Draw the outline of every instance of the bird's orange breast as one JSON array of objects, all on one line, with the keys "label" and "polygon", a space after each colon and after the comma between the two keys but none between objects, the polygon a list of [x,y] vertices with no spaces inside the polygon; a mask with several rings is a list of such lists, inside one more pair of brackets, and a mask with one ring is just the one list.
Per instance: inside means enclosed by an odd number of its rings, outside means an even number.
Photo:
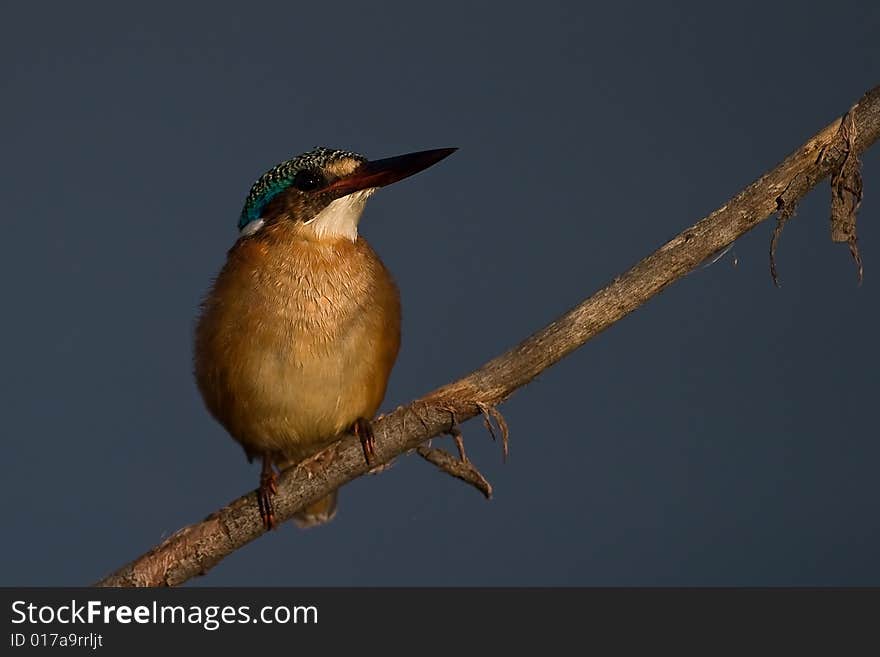
[{"label": "bird's orange breast", "polygon": [[316,241],[298,232],[295,226],[279,224],[267,226],[253,237],[241,239],[231,250],[226,263],[204,303],[196,331],[195,378],[209,410],[242,445],[250,456],[267,453],[294,463],[322,448],[359,418],[372,418],[381,403],[400,342],[400,308],[398,291],[386,268],[363,238]]}]

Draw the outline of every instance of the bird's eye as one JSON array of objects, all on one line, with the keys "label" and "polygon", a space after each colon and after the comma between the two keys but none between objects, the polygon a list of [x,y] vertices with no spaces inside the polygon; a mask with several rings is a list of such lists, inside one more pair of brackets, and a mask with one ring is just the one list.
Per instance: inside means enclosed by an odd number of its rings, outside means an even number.
[{"label": "bird's eye", "polygon": [[321,175],[315,171],[305,170],[300,170],[295,176],[293,180],[292,186],[301,191],[311,191],[323,186],[325,181]]}]

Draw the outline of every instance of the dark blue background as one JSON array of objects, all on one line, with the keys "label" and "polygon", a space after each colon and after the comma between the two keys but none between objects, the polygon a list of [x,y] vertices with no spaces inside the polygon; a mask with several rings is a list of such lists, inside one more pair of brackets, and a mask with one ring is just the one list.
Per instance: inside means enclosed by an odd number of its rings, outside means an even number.
[{"label": "dark blue background", "polygon": [[[393,408],[474,368],[566,310],[755,179],[880,81],[880,6],[867,1],[848,3],[754,3],[654,7],[652,3],[576,3],[221,3],[169,8],[58,3],[7,8],[1,27],[0,194],[3,203],[2,468],[0,584],[75,585],[95,580],[257,484],[257,470],[204,410],[191,376],[191,333],[198,303],[236,237],[235,222],[250,185],[267,167],[318,144],[353,149],[375,158],[426,148],[458,145],[462,150],[430,171],[376,195],[360,226],[400,282],[404,312],[404,344],[383,408]],[[864,158],[866,193],[859,229],[867,274],[859,288],[846,246],[829,243],[827,185],[810,195],[783,234],[778,260],[783,288],[774,289],[767,270],[768,222],[740,240],[724,259],[691,275],[542,376],[502,407],[513,432],[508,465],[477,421],[463,426],[468,450],[497,489],[491,502],[411,455],[381,476],[362,478],[342,490],[339,516],[327,527],[304,532],[288,526],[242,549],[196,583],[211,585],[519,584],[524,585],[880,584],[878,393],[880,157],[876,148]]]}]

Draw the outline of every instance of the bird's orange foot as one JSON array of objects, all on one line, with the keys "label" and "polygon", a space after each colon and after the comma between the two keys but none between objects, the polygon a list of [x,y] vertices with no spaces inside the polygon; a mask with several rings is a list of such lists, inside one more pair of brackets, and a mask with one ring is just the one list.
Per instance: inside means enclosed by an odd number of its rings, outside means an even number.
[{"label": "bird's orange foot", "polygon": [[257,491],[257,496],[260,514],[263,523],[267,531],[273,529],[276,524],[272,499],[277,492],[277,475],[274,469],[270,458],[264,456],[259,487]]},{"label": "bird's orange foot", "polygon": [[375,438],[371,424],[369,420],[365,418],[358,418],[354,423],[352,427],[353,433],[360,439],[366,461],[368,465],[373,465],[376,456],[375,451]]}]

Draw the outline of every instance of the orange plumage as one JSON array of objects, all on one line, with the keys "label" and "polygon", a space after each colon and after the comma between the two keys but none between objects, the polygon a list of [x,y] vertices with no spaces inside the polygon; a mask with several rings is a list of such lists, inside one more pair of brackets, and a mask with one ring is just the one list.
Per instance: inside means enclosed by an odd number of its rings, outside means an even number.
[{"label": "orange plumage", "polygon": [[400,343],[400,306],[398,290],[386,268],[364,239],[314,240],[300,224],[285,222],[268,226],[251,238],[240,240],[233,248],[206,301],[196,330],[195,367],[197,381],[209,411],[243,447],[250,458],[267,454],[279,467],[297,463],[328,445],[359,418],[372,418],[381,404]]}]

